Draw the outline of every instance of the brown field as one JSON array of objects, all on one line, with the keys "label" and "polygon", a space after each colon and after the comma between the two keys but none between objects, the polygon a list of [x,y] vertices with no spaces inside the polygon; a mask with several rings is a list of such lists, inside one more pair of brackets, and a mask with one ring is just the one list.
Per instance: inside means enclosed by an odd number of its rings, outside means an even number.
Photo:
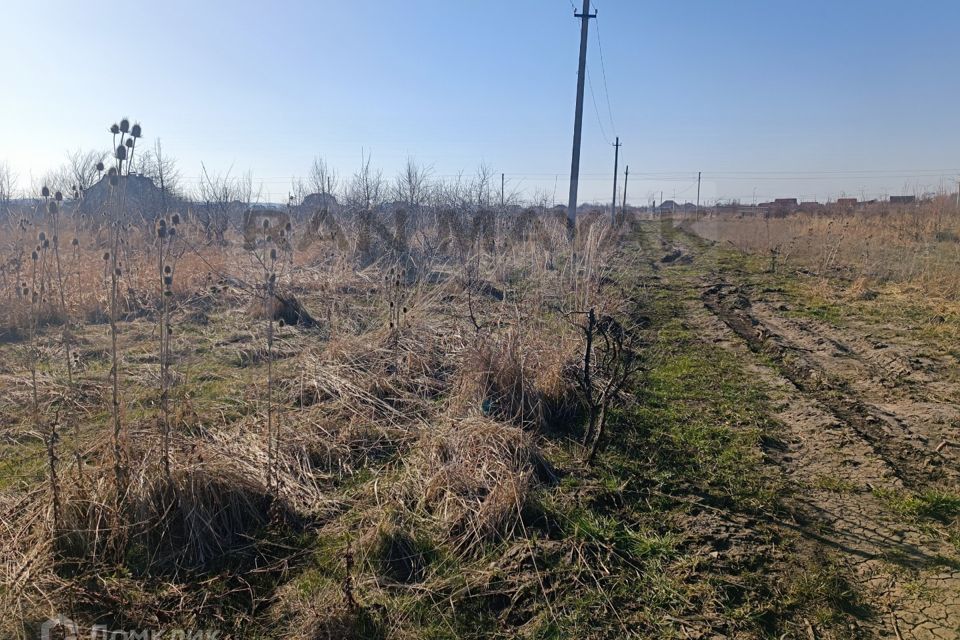
[{"label": "brown field", "polygon": [[568,244],[563,219],[535,207],[524,213],[411,207],[411,215],[353,212],[272,218],[254,230],[234,218],[220,239],[190,213],[144,224],[116,199],[98,218],[40,206],[6,220],[0,246],[4,275],[0,316],[0,635],[32,639],[45,619],[60,612],[87,629],[217,629],[223,637],[687,637],[942,638],[960,623],[960,535],[956,428],[960,420],[957,214],[942,201],[911,209],[757,219],[735,215],[659,221],[630,218],[616,228],[601,214],[582,215],[574,245]]},{"label": "brown field", "polygon": [[861,280],[862,285],[889,285],[920,289],[925,296],[951,302],[960,298],[960,214],[954,198],[945,196],[913,205],[865,204],[854,209],[828,205],[819,213],[798,212],[783,216],[723,214],[708,215],[691,223],[689,228],[703,237],[746,251],[765,254],[784,268],[803,268],[817,275]]}]

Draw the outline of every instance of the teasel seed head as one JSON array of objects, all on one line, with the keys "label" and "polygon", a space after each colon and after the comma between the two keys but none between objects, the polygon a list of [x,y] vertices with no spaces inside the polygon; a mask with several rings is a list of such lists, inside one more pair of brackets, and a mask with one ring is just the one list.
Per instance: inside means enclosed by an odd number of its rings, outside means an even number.
[{"label": "teasel seed head", "polygon": [[180,222],[180,217],[178,213],[174,213],[171,219],[172,224],[177,226]]},{"label": "teasel seed head", "polygon": [[58,202],[62,202],[63,198],[62,192],[58,190],[58,191],[55,192],[55,200]]},{"label": "teasel seed head", "polygon": [[262,222],[262,228],[266,230],[267,229],[269,228],[270,224],[268,219],[264,219]]},{"label": "teasel seed head", "polygon": [[35,262],[38,260],[39,256],[38,252],[35,250],[33,250],[31,254],[31,259]]},{"label": "teasel seed head", "polygon": [[74,237],[73,239],[72,237],[71,244],[72,246],[76,247],[79,245],[79,241],[78,238]]},{"label": "teasel seed head", "polygon": [[277,252],[275,248],[271,248],[270,253],[270,259],[272,260],[276,260],[277,258]]},{"label": "teasel seed head", "polygon": [[104,261],[108,261],[110,258],[110,253],[108,252],[104,252],[102,258]]},{"label": "teasel seed head", "polygon": [[41,244],[45,241],[46,237],[46,235],[44,231],[40,231],[38,235],[38,240]]},{"label": "teasel seed head", "polygon": [[102,161],[98,161],[95,166],[95,167],[98,172],[102,172],[104,169],[104,165]]},{"label": "teasel seed head", "polygon": [[121,276],[122,274],[122,270],[120,267],[116,267],[118,268],[115,268],[114,273],[115,276]]},{"label": "teasel seed head", "polygon": [[173,280],[173,279],[172,275],[165,275],[163,279],[164,285],[168,287],[172,286]]},{"label": "teasel seed head", "polygon": [[131,134],[134,138],[138,138],[142,137],[142,129],[140,123],[135,123],[131,129]]},{"label": "teasel seed head", "polygon": [[124,118],[120,120],[119,129],[121,133],[129,133],[130,123],[128,118]]},{"label": "teasel seed head", "polygon": [[46,198],[50,196],[50,190],[48,186],[44,185],[41,190],[41,193],[42,197]]},{"label": "teasel seed head", "polygon": [[120,133],[120,128],[118,124],[114,123],[110,128],[109,131],[113,134],[115,135]]},{"label": "teasel seed head", "polygon": [[120,145],[116,148],[115,157],[120,160],[125,160],[127,156],[126,146]]},{"label": "teasel seed head", "polygon": [[56,214],[58,209],[57,205],[57,201],[53,200],[55,201],[50,201],[48,205],[48,209],[51,214]]},{"label": "teasel seed head", "polygon": [[172,269],[169,264],[164,267],[164,274],[168,274],[168,275],[172,273]]},{"label": "teasel seed head", "polygon": [[125,146],[132,149],[134,144],[133,140],[132,138],[128,138],[125,143]]}]

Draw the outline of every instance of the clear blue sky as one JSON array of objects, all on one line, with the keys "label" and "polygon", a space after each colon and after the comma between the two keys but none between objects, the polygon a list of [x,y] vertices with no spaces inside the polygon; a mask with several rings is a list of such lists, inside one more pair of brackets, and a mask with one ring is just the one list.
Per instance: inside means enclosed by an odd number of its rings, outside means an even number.
[{"label": "clear blue sky", "polygon": [[[108,125],[124,115],[143,123],[148,142],[159,136],[186,178],[199,175],[201,161],[216,169],[251,170],[273,200],[285,199],[291,176],[305,176],[314,155],[323,154],[346,175],[358,166],[363,148],[390,177],[409,154],[441,175],[473,171],[481,160],[530,195],[537,188],[565,203],[569,168],[579,33],[569,0],[475,1],[471,0],[201,1],[3,0],[0,17],[0,156],[20,174],[21,187],[61,162],[67,149],[109,147]],[[959,166],[960,1],[598,0],[599,19],[592,22],[588,64],[603,133],[588,89],[586,93],[581,200],[609,200],[613,153],[605,138],[622,137],[622,162],[631,165],[630,201],[643,204],[651,197],[694,199],[696,170],[704,171],[704,197],[801,196],[805,198],[924,191],[954,180]],[[603,52],[613,123],[608,114],[597,32]]]}]

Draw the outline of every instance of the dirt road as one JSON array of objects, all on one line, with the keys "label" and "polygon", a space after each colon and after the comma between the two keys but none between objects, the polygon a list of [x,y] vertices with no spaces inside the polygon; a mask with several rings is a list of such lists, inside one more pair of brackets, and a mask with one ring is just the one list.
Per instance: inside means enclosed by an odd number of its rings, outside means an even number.
[{"label": "dirt road", "polygon": [[[656,268],[665,280],[700,290],[699,300],[688,300],[688,316],[704,336],[735,353],[770,398],[776,420],[784,426],[783,441],[767,448],[767,460],[780,468],[794,490],[785,502],[789,515],[777,525],[796,532],[807,543],[837,559],[862,591],[864,610],[853,612],[855,637],[939,639],[960,638],[960,555],[955,530],[960,459],[955,432],[960,420],[960,404],[946,374],[956,363],[908,340],[880,338],[876,325],[850,317],[839,325],[795,312],[794,300],[759,273],[731,267],[717,256],[718,248],[670,227],[653,225],[662,251]],[[818,638],[816,624],[809,625],[809,636]]]}]

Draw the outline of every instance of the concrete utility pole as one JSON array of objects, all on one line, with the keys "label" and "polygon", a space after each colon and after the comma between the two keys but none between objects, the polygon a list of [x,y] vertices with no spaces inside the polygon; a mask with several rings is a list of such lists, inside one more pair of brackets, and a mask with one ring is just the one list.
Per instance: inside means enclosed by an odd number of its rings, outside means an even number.
[{"label": "concrete utility pole", "polygon": [[611,224],[615,226],[616,224],[616,207],[617,185],[618,163],[618,154],[620,145],[619,141],[619,137],[616,137],[614,145],[615,149],[615,159],[613,177],[613,193],[611,205]]},{"label": "concrete utility pole", "polygon": [[625,173],[623,193],[621,212],[622,215],[625,216],[625,210],[627,195],[627,191],[629,172],[629,168],[628,164],[625,168]]},{"label": "concrete utility pole", "polygon": [[584,0],[582,13],[575,13],[574,16],[581,19],[581,31],[578,74],[575,117],[570,186],[568,205],[567,225],[568,237],[572,239],[575,233],[576,225],[577,200],[580,154],[586,60],[589,19],[596,17],[596,13],[590,16],[590,0]]},{"label": "concrete utility pole", "polygon": [[696,211],[696,215],[695,217],[699,218],[700,206],[700,199],[701,177],[701,172],[698,171],[697,195]]},{"label": "concrete utility pole", "polygon": [[505,174],[501,172],[501,210],[504,206],[504,194]]}]

